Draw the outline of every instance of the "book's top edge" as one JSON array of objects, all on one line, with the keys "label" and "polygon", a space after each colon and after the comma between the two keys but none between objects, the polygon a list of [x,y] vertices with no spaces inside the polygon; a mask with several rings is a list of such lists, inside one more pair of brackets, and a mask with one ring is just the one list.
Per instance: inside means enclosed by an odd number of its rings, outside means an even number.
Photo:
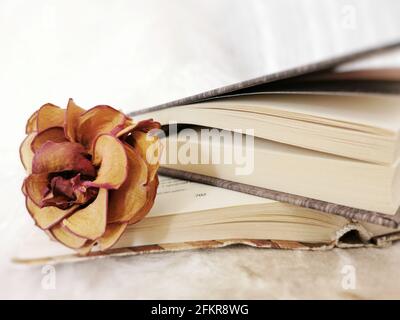
[{"label": "book's top edge", "polygon": [[181,105],[194,103],[226,94],[235,92],[235,91],[272,82],[278,81],[320,71],[328,70],[341,64],[351,62],[356,60],[385,52],[393,49],[400,48],[400,40],[377,47],[374,47],[342,55],[328,59],[278,72],[269,74],[218,88],[207,91],[194,95],[155,106],[139,110],[129,113],[130,116],[134,116],[146,113],[157,111],[168,108]]}]

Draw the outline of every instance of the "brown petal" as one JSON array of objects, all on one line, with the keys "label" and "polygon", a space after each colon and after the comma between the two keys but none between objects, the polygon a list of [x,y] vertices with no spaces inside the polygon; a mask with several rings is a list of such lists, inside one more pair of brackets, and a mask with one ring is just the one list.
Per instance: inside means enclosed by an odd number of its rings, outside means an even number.
[{"label": "brown petal", "polygon": [[106,134],[98,136],[94,145],[94,154],[92,162],[96,166],[100,166],[97,174],[97,178],[93,181],[89,181],[85,182],[85,185],[95,187],[110,189],[117,189],[122,185],[126,178],[128,173],[127,162],[127,156],[123,145],[120,140],[113,136]]},{"label": "brown petal", "polygon": [[31,144],[31,149],[32,147],[33,152],[36,152],[42,145],[48,141],[56,142],[57,143],[62,142],[66,142],[68,141],[65,136],[63,127],[51,127],[49,128],[44,130],[37,134],[35,138],[33,140]]},{"label": "brown petal", "polygon": [[80,237],[79,237],[72,233],[62,226],[61,222],[60,224],[57,225],[51,228],[51,233],[54,237],[57,240],[66,246],[73,249],[77,249],[83,247],[87,240],[87,239]]},{"label": "brown petal", "polygon": [[49,141],[44,144],[41,147],[36,153],[33,159],[32,173],[43,173],[58,172],[70,170],[77,171],[83,174],[91,176],[95,176],[95,169],[90,161],[84,156],[85,152],[83,146],[77,143],[66,142],[58,143]]},{"label": "brown petal", "polygon": [[123,185],[117,191],[110,191],[108,222],[113,223],[117,222],[121,223],[130,221],[136,214],[145,205],[147,196],[147,190],[145,184],[146,184],[148,172],[146,164],[137,151],[129,146],[124,145],[128,159],[128,175]]},{"label": "brown petal", "polygon": [[48,174],[46,173],[42,173],[40,174],[32,174],[27,177],[24,182],[26,194],[35,204],[36,206],[41,207],[42,207],[42,201],[48,190]]},{"label": "brown petal", "polygon": [[137,123],[136,127],[135,128],[136,131],[141,131],[145,133],[147,133],[152,130],[155,129],[160,129],[161,127],[160,123],[155,121],[152,120],[154,119],[146,119],[148,120],[143,120]]},{"label": "brown petal", "polygon": [[49,103],[44,105],[38,110],[37,123],[37,128],[39,132],[51,127],[63,127],[64,123],[64,120],[65,110],[59,107]]},{"label": "brown petal", "polygon": [[108,224],[106,230],[106,231],[103,235],[103,236],[98,239],[98,243],[100,246],[100,251],[104,251],[110,248],[118,241],[125,230],[127,226],[127,223],[120,224],[116,223],[112,223],[114,224]]},{"label": "brown petal", "polygon": [[88,149],[92,151],[93,143],[98,135],[103,134],[108,134],[115,135],[123,129],[125,122],[127,118],[124,114],[113,108],[109,106],[101,105],[103,106],[97,106],[87,111],[81,115],[79,119],[79,123],[77,131],[77,138],[80,143],[84,145]]},{"label": "brown petal", "polygon": [[38,226],[43,229],[47,229],[50,228],[67,216],[73,213],[78,207],[74,206],[66,210],[62,210],[56,207],[47,207],[41,208],[34,203],[28,196],[26,199],[26,207]]},{"label": "brown petal", "polygon": [[74,101],[70,98],[68,102],[68,103],[65,115],[64,126],[65,136],[72,142],[77,142],[77,129],[79,121],[79,117],[86,111],[84,109],[76,105]]},{"label": "brown petal", "polygon": [[37,121],[38,111],[35,111],[30,117],[27,122],[26,125],[26,134],[29,134],[35,131],[37,131]]},{"label": "brown petal", "polygon": [[67,219],[63,220],[63,224],[69,231],[78,236],[86,238],[91,240],[95,240],[104,234],[106,228],[107,216],[108,193],[107,189],[100,189],[97,198],[89,205],[83,209],[79,210]]},{"label": "brown petal", "polygon": [[126,134],[130,132],[135,129],[135,128],[137,124],[134,124],[131,120],[127,120],[125,123],[124,128],[116,134],[116,137],[121,137]]},{"label": "brown petal", "polygon": [[139,152],[141,156],[145,161],[148,167],[149,172],[148,173],[148,182],[153,180],[156,174],[159,167],[159,161],[161,154],[161,144],[157,136],[152,136],[151,134],[140,131],[132,131],[132,138],[134,142],[135,149]]},{"label": "brown petal", "polygon": [[144,218],[146,216],[153,206],[156,196],[159,183],[158,176],[156,175],[152,181],[146,186],[148,191],[147,192],[147,197],[146,201],[144,205],[135,215],[129,222],[129,224],[132,224],[138,222]]},{"label": "brown petal", "polygon": [[77,204],[76,201],[72,200],[65,196],[61,195],[55,195],[52,193],[50,193],[42,200],[40,208],[53,206],[63,210],[70,208],[73,204]]},{"label": "brown petal", "polygon": [[22,143],[19,150],[20,154],[21,161],[24,167],[29,175],[32,171],[32,164],[34,156],[34,153],[31,148],[31,144],[37,134],[36,132],[29,133]]}]

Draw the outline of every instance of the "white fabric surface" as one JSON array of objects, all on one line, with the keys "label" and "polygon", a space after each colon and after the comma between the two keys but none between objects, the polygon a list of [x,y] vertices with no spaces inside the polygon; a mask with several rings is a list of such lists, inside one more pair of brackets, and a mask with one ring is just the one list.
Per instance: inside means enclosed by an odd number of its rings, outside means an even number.
[{"label": "white fabric surface", "polygon": [[[241,248],[162,254],[116,259],[110,259],[56,267],[56,290],[45,290],[41,285],[43,275],[40,268],[24,268],[10,264],[10,258],[25,228],[34,226],[25,209],[20,187],[24,174],[18,158],[18,147],[23,138],[25,121],[32,112],[47,101],[64,106],[70,96],[83,107],[106,104],[130,111],[268,73],[292,67],[297,63],[304,63],[400,37],[400,2],[395,0],[377,1],[370,0],[241,1],[122,1],[25,1],[1,0],[0,5],[0,89],[2,98],[0,212],[0,298],[315,298],[400,297],[400,279],[395,276],[400,260],[400,245],[380,250],[336,250],[329,252],[298,252]],[[346,290],[341,286],[343,265],[354,265],[357,277],[355,289]]]}]

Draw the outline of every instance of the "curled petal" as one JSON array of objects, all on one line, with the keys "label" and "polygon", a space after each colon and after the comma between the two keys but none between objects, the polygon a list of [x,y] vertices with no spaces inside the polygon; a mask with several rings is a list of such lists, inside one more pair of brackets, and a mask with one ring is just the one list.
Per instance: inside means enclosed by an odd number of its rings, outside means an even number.
[{"label": "curled petal", "polygon": [[62,210],[56,207],[47,207],[41,208],[34,203],[28,196],[26,199],[26,205],[28,210],[32,217],[35,221],[38,226],[43,229],[48,229],[55,225],[67,216],[73,213],[77,208],[77,206],[74,206],[66,210]]},{"label": "curled petal", "polygon": [[108,224],[105,233],[98,239],[98,243],[100,246],[100,251],[104,251],[110,248],[118,241],[125,230],[128,224],[127,223],[117,224],[119,223],[114,223],[112,224]]},{"label": "curled petal", "polygon": [[108,222],[111,223],[120,223],[129,222],[140,210],[146,204],[147,190],[145,185],[147,180],[148,172],[146,164],[137,151],[129,146],[125,145],[125,150],[128,157],[128,175],[125,181],[119,189],[115,191],[110,191]]},{"label": "curled petal", "polygon": [[35,138],[33,140],[31,144],[31,149],[32,147],[33,152],[36,152],[42,145],[48,141],[50,141],[58,143],[62,142],[66,142],[68,141],[65,136],[64,133],[64,129],[61,127],[51,127],[49,128],[44,130],[37,134]]},{"label": "curled petal", "polygon": [[65,135],[68,139],[69,141],[73,142],[77,142],[77,129],[79,121],[79,117],[86,111],[84,109],[76,105],[74,101],[70,98],[68,102],[68,103],[65,115],[64,126]]},{"label": "curled petal", "polygon": [[123,183],[127,177],[128,172],[127,163],[127,156],[123,144],[114,136],[104,134],[97,137],[94,147],[93,165],[100,166],[97,174],[97,178],[93,181],[87,181],[84,185],[95,187],[110,189],[118,189]]},{"label": "curled petal", "polygon": [[141,131],[145,133],[147,133],[152,130],[155,129],[160,129],[161,127],[160,123],[155,121],[152,120],[154,119],[146,119],[148,120],[143,120],[137,123],[136,128],[135,126],[135,131]]},{"label": "curled petal", "polygon": [[57,225],[51,228],[51,233],[55,239],[63,244],[68,247],[73,249],[77,249],[82,247],[86,244],[87,239],[80,237],[79,237],[74,234],[70,232],[60,224]]},{"label": "curled petal", "polygon": [[133,224],[143,219],[151,209],[153,206],[157,192],[157,190],[159,183],[158,176],[155,176],[153,180],[146,186],[147,190],[147,198],[145,203],[143,207],[133,216],[129,222],[129,224]]},{"label": "curled petal", "polygon": [[35,111],[30,117],[27,122],[26,125],[26,130],[25,128],[26,134],[29,134],[35,131],[37,131],[37,121],[38,111]]},{"label": "curled petal", "polygon": [[107,216],[108,192],[106,189],[100,189],[97,198],[90,204],[86,207],[77,211],[71,216],[67,219],[63,220],[63,224],[69,231],[78,236],[86,238],[90,240],[95,240],[104,234],[106,228]]},{"label": "curled petal", "polygon": [[40,147],[35,154],[33,160],[32,173],[45,173],[66,171],[70,170],[77,171],[83,174],[91,176],[95,176],[95,169],[91,162],[85,156],[85,150],[81,144],[68,142],[57,143],[50,141],[48,141]]},{"label": "curled petal", "polygon": [[40,174],[32,174],[30,175],[26,178],[24,183],[26,194],[38,207],[42,207],[42,201],[45,196],[47,191],[48,191],[48,175],[47,173],[44,173]]},{"label": "curled petal", "polygon": [[37,130],[40,132],[47,129],[47,128],[54,127],[63,127],[64,123],[64,120],[65,110],[59,107],[49,103],[44,105],[38,110],[37,121]]},{"label": "curled petal", "polygon": [[88,110],[79,117],[79,124],[77,130],[77,140],[87,148],[92,151],[93,143],[98,135],[103,134],[108,134],[115,135],[124,128],[125,123],[127,118],[124,114],[113,108],[109,106],[101,105]]},{"label": "curled petal", "polygon": [[148,133],[145,133],[141,131],[132,131],[132,138],[134,142],[135,149],[139,152],[141,156],[145,161],[148,167],[148,182],[153,180],[156,174],[159,167],[159,161],[161,154],[161,144],[157,136],[153,136]]},{"label": "curled petal", "polygon": [[60,209],[65,210],[69,208],[74,204],[78,204],[74,201],[65,196],[61,195],[54,195],[53,193],[49,193],[42,201],[40,207],[45,207],[54,206]]},{"label": "curled petal", "polygon": [[121,137],[131,132],[135,128],[137,124],[133,123],[133,121],[131,120],[126,120],[125,123],[124,128],[116,134],[116,137]]},{"label": "curled petal", "polygon": [[32,171],[32,164],[34,156],[34,153],[31,148],[31,144],[34,139],[37,136],[36,132],[29,133],[22,143],[19,150],[20,154],[21,161],[24,167],[29,175]]}]

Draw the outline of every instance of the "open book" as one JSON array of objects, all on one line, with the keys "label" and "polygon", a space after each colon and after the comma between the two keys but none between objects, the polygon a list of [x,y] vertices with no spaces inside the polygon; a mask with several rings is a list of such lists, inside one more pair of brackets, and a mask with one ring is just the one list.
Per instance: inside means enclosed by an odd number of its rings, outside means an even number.
[{"label": "open book", "polygon": [[[162,172],[168,175],[230,188],[348,217],[397,228],[400,219],[397,213],[400,205],[400,68],[345,69],[335,68],[326,70],[317,64],[302,70],[303,74],[298,74],[295,69],[282,75],[255,79],[134,113],[139,118],[155,118],[164,125],[175,123],[198,130],[202,128],[217,128],[254,136],[254,168],[247,174],[237,174],[237,164],[208,162],[204,164],[198,159],[202,158],[202,145],[216,143],[200,139],[194,142],[187,138],[187,133],[171,135],[168,140],[179,146],[193,145],[193,150],[198,150],[199,156],[194,162],[166,160]],[[230,138],[225,141],[219,141],[213,152],[219,154],[223,148],[236,149]],[[167,154],[170,145],[167,141]]]},{"label": "open book", "polygon": [[65,247],[54,241],[49,241],[48,236],[35,227],[30,234],[22,239],[13,261],[24,264],[41,264],[79,261],[107,256],[122,256],[143,253],[219,247],[236,244],[243,244],[256,247],[269,248],[314,250],[338,247],[386,246],[400,237],[397,230],[369,223],[352,221],[342,217],[328,214],[305,208],[208,185],[160,176],[160,185],[155,205],[149,214],[140,222],[130,226],[113,248],[107,252],[95,252],[81,258],[71,249]]}]

